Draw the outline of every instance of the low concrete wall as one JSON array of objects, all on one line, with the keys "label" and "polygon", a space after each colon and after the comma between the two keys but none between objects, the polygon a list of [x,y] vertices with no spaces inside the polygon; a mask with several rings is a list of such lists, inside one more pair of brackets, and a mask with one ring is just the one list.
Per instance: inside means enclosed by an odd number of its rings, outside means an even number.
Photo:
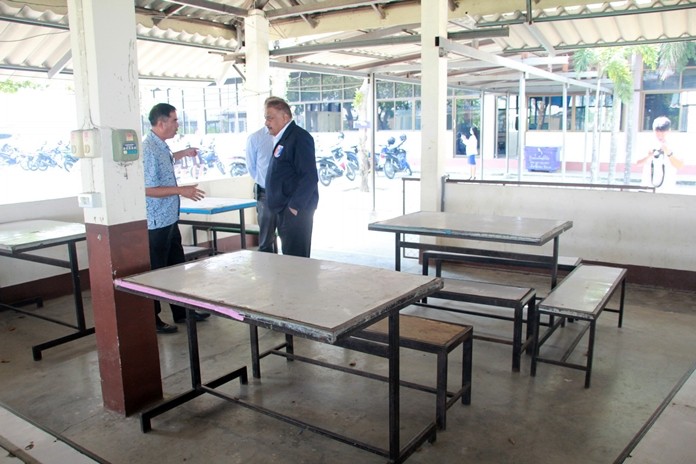
[{"label": "low concrete wall", "polygon": [[[696,230],[696,200],[694,196],[584,189],[507,185],[484,185],[473,183],[447,183],[445,189],[445,211],[569,220],[573,221],[574,227],[563,234],[560,240],[560,254],[567,256],[579,256],[585,260],[653,270],[657,269],[677,272],[682,280],[685,275],[696,275],[696,247],[692,246],[694,242],[693,235]],[[544,252],[551,252],[548,244]],[[523,250],[513,247],[505,247],[509,249]]]}]

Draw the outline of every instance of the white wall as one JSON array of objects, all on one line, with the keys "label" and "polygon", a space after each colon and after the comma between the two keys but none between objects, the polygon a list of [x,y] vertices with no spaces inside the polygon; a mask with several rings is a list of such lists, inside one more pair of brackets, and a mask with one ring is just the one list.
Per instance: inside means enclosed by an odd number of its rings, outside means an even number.
[{"label": "white wall", "polygon": [[[590,261],[691,271],[696,271],[696,247],[692,246],[694,232],[696,228],[696,202],[692,196],[633,192],[537,187],[460,184],[449,183],[446,187],[445,211],[450,212],[459,212],[567,220],[573,220],[573,228],[562,234],[560,241],[560,254],[566,256],[577,256]],[[505,247],[529,253],[529,247],[524,248]]]},{"label": "white wall", "polygon": [[[68,197],[59,199],[37,202],[6,205],[0,205],[0,222],[7,222],[36,219],[47,219],[71,222],[84,222],[83,211],[78,205],[76,197]],[[66,269],[10,258],[0,257],[0,288],[19,284],[66,273]],[[206,191],[208,196],[243,198],[252,198],[252,182],[249,176],[242,176],[223,180],[200,183],[201,188]],[[38,251],[34,253],[61,259],[68,260],[67,247],[59,246]],[[86,269],[88,265],[88,259],[86,242],[82,241],[77,243],[78,259],[81,269]],[[230,221],[238,222],[238,214],[234,212],[207,217],[196,215],[195,220],[207,220],[224,221],[228,216]],[[245,220],[249,223],[256,223],[255,209],[246,210]],[[182,235],[185,243],[190,243],[191,236],[190,227],[182,227]],[[200,233],[199,240],[206,240]]]}]

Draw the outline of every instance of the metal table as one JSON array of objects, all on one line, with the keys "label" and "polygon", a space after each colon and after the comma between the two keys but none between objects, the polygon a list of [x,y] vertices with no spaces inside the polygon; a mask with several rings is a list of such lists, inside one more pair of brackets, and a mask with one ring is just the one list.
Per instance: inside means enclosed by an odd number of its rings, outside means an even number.
[{"label": "metal table", "polygon": [[[367,225],[369,230],[391,232],[395,234],[395,270],[401,270],[401,248],[413,248],[421,250],[433,250],[489,257],[493,259],[504,259],[513,262],[536,262],[546,264],[550,268],[552,276],[551,287],[555,286],[557,282],[559,247],[559,236],[574,225],[571,221],[501,216],[420,211]],[[403,237],[404,234],[422,235],[490,242],[535,246],[539,247],[553,240],[552,256],[548,257],[531,254],[514,253],[467,247],[457,247],[406,241]]]},{"label": "metal table", "polygon": [[[242,250],[115,280],[116,289],[151,298],[186,306],[192,389],[144,412],[141,417],[141,425],[144,432],[150,431],[152,418],[205,393],[210,394],[354,446],[389,458],[390,462],[403,462],[422,442],[435,440],[435,423],[431,421],[404,446],[400,446],[399,310],[443,287],[440,278],[400,273],[383,269],[305,258]],[[197,330],[192,314],[194,309],[247,323],[253,328],[262,327],[285,333],[286,337],[299,336],[312,340],[366,352],[387,358],[389,363],[389,447],[384,449],[305,422],[220,391],[215,388],[239,377],[241,383],[248,382],[245,366],[206,383],[202,383]],[[359,339],[350,335],[385,317],[389,318],[389,345]],[[257,354],[252,353],[252,362],[258,362]]]},{"label": "metal table", "polygon": [[212,231],[213,235],[213,250],[217,253],[217,231],[227,231],[238,232],[240,235],[241,248],[246,249],[246,229],[244,213],[245,208],[256,208],[256,200],[250,199],[244,199],[213,197],[206,197],[199,201],[195,201],[185,198],[181,198],[180,209],[180,213],[185,214],[211,215],[234,211],[239,211],[239,223],[198,221],[187,219],[181,219],[178,223],[193,226],[193,245],[197,245],[197,229],[208,229]]},{"label": "metal table", "polygon": [[[33,358],[38,361],[42,359],[42,351],[83,337],[94,333],[94,328],[86,328],[79,272],[78,258],[76,248],[76,242],[86,240],[85,224],[48,220],[29,220],[0,224],[0,256],[36,262],[48,265],[69,269],[71,274],[75,311],[76,325],[35,313],[21,310],[15,305],[0,303],[0,307],[16,311],[26,315],[62,325],[77,330],[73,334],[55,339],[32,347]],[[68,247],[68,261],[60,259],[29,253],[36,250],[64,245]],[[38,298],[37,305],[42,307],[42,302]]]}]

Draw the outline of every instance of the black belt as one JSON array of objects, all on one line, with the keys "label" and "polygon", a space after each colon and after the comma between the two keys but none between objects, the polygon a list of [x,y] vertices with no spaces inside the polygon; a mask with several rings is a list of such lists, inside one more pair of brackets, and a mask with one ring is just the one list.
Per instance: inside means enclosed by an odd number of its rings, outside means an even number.
[{"label": "black belt", "polygon": [[255,188],[257,193],[265,193],[265,188],[261,187],[259,184],[255,184]]}]

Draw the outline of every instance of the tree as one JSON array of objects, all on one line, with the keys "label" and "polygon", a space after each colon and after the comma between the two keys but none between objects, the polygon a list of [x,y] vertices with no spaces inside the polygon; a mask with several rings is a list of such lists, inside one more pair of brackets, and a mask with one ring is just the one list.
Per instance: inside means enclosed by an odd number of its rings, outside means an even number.
[{"label": "tree", "polygon": [[12,94],[16,93],[21,89],[26,88],[30,88],[35,89],[40,87],[39,85],[33,82],[29,81],[16,81],[9,79],[0,82],[0,93],[5,93]]},{"label": "tree", "polygon": [[359,134],[359,147],[361,163],[360,162],[361,186],[360,190],[363,192],[369,192],[369,176],[373,162],[371,152],[367,147],[369,136],[369,124],[370,119],[368,116],[369,106],[367,102],[370,92],[370,87],[369,80],[365,79],[360,89],[355,92],[353,103],[353,107],[357,110],[358,114]]},{"label": "tree", "polygon": [[[587,48],[576,51],[573,57],[574,68],[578,73],[593,68],[597,70],[597,88],[595,98],[595,114],[593,128],[594,140],[592,150],[591,183],[597,182],[599,167],[598,147],[599,133],[599,107],[601,80],[605,75],[613,82],[613,113],[612,134],[610,150],[610,164],[607,182],[612,183],[615,176],[620,119],[621,103],[627,104],[628,114],[632,114],[633,86],[632,64],[634,55],[640,56],[647,67],[654,69],[657,62],[657,48],[651,45],[627,47],[608,47],[600,50]],[[630,183],[631,156],[632,146],[627,142],[625,161],[624,183]],[[627,132],[628,141],[632,141],[635,128],[628,117]]]}]

